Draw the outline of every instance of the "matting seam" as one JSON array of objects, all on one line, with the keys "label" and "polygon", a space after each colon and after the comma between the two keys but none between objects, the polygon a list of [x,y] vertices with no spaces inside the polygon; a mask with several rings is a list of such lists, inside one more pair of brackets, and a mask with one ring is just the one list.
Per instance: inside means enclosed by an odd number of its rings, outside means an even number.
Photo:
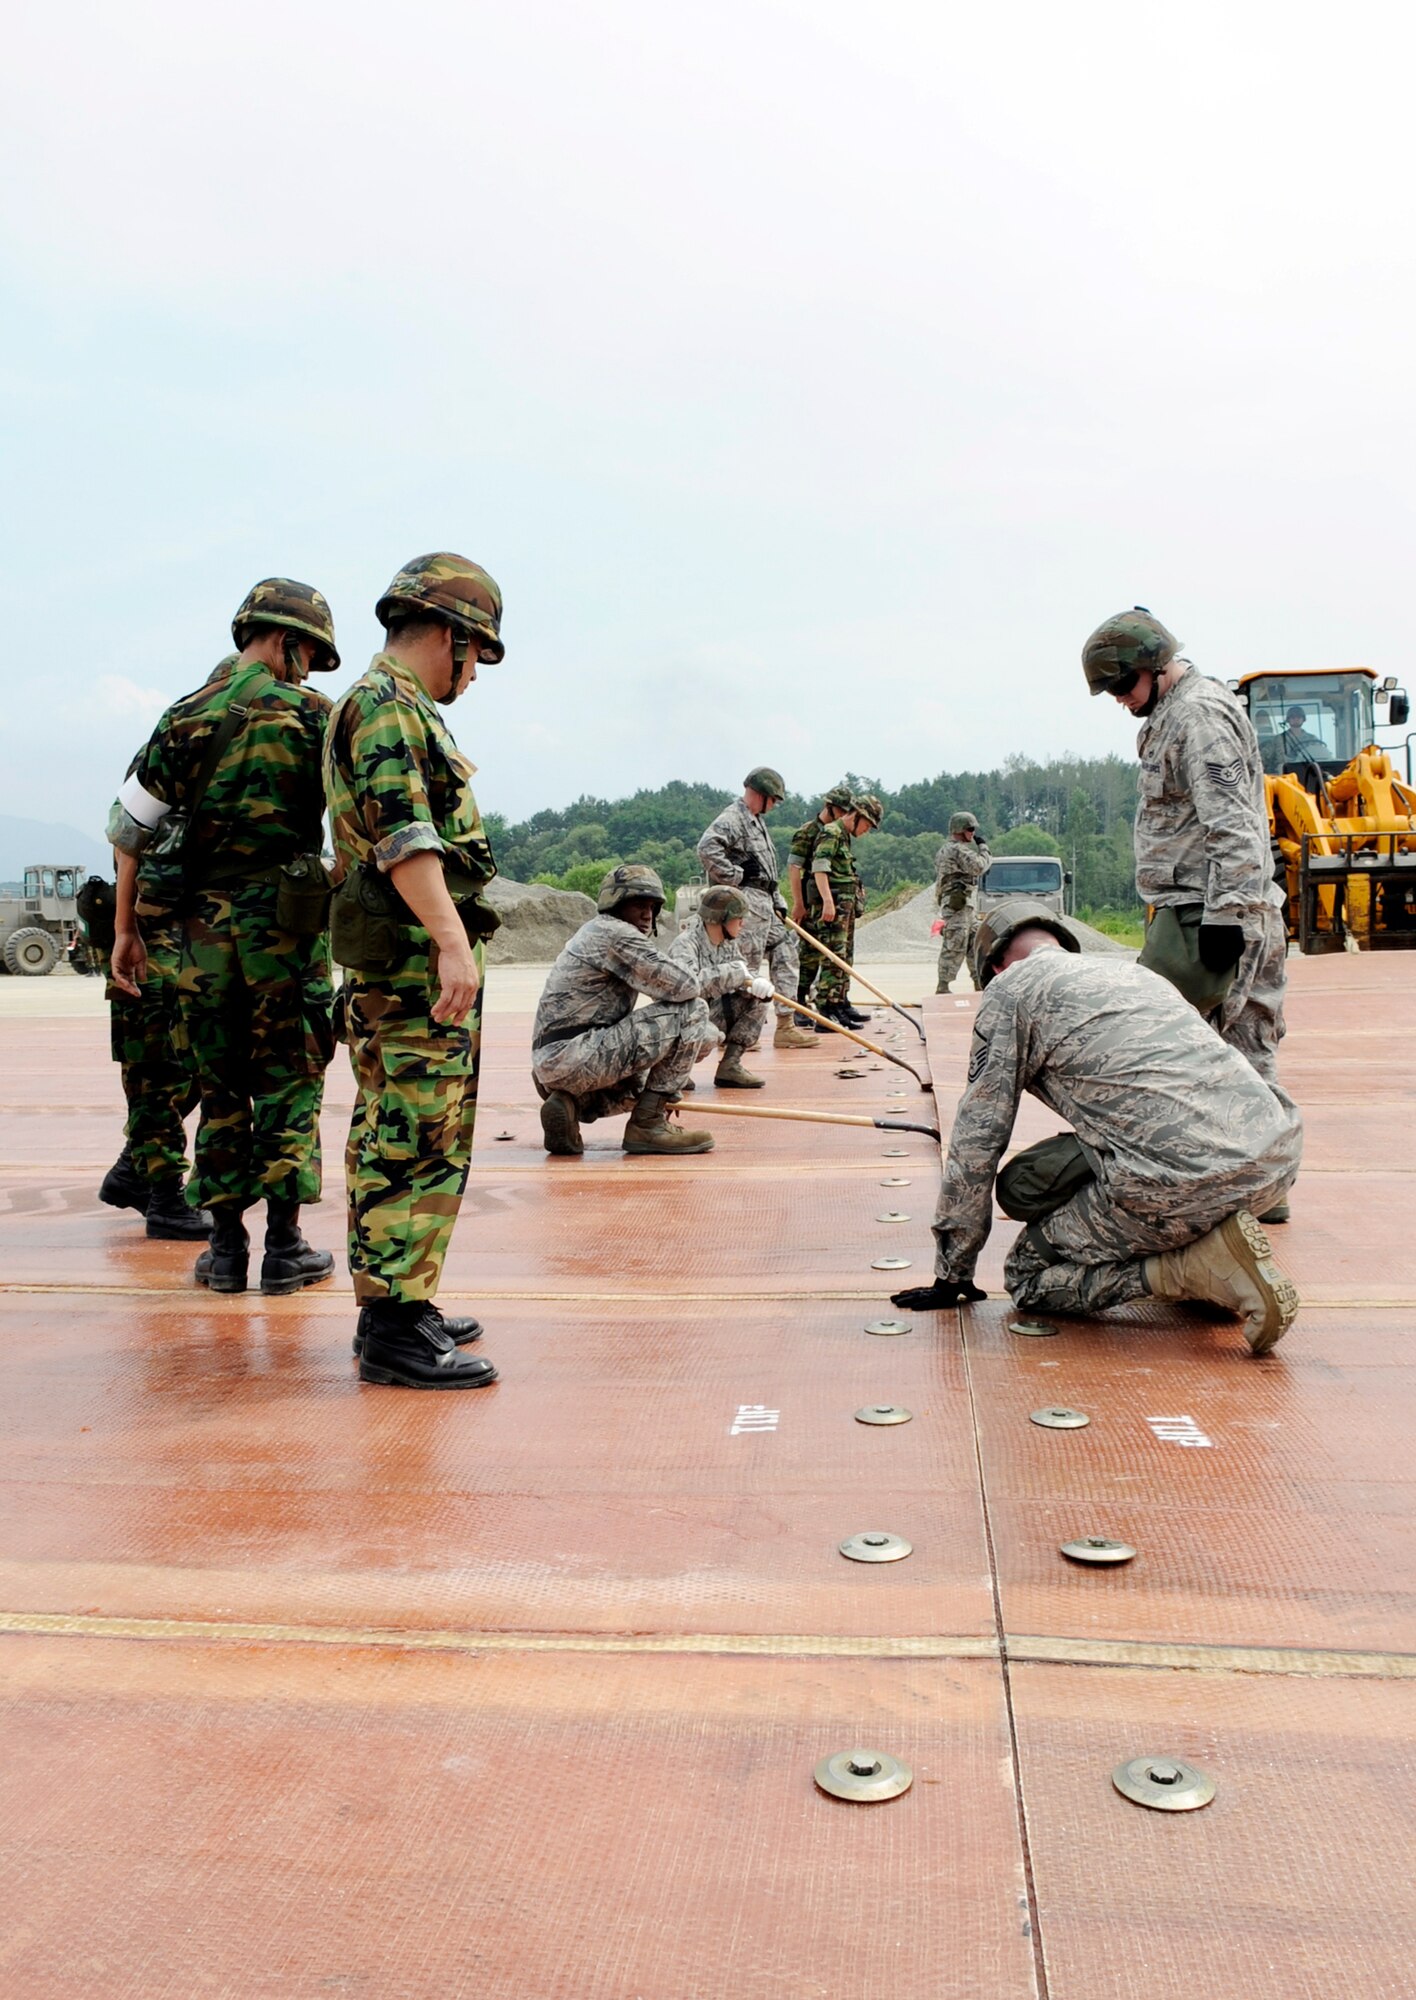
[{"label": "matting seam", "polygon": [[[993,1635],[833,1635],[698,1633],[589,1633],[307,1625],[286,1623],[0,1611],[0,1637],[15,1636],[283,1645],[324,1645],[351,1648],[515,1654],[666,1655],[703,1654],[730,1657],[787,1657],[903,1659],[1000,1659],[999,1641]],[[1416,1680],[1416,1654],[1312,1648],[1252,1647],[1002,1634],[1012,1664],[1068,1665],[1299,1677]]]}]

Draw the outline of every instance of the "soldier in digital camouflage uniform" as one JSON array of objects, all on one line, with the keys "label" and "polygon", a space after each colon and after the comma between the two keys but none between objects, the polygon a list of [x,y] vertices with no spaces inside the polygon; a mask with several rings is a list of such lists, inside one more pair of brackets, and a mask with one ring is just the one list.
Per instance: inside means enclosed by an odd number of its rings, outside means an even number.
[{"label": "soldier in digital camouflage uniform", "polygon": [[[834,824],[824,828],[814,850],[806,894],[808,933],[849,964],[853,961],[855,923],[864,906],[863,887],[852,850],[853,839],[879,826],[884,815],[881,801],[873,795],[854,796],[849,807]],[[850,974],[808,946],[804,948],[797,998],[804,999],[815,981],[818,1013],[853,1030],[869,1022],[869,1015],[849,1004]]]},{"label": "soldier in digital camouflage uniform", "polygon": [[[711,1134],[669,1126],[664,1112],[688,1082],[693,1064],[718,1042],[696,968],[658,946],[652,935],[665,898],[660,877],[649,867],[627,863],[607,872],[599,888],[596,914],[567,942],[549,973],[536,1013],[532,1035],[532,1076],[543,1101],[541,1115],[547,1152],[573,1157],[584,1152],[580,1124],[629,1111],[622,1147],[631,1154],[693,1154],[713,1149]],[[745,988],[751,976],[744,963],[734,983]]]},{"label": "soldier in digital camouflage uniform", "polygon": [[[741,954],[755,977],[765,964],[774,992],[789,996],[796,990],[799,968],[797,939],[781,920],[787,906],[779,887],[779,863],[764,820],[786,794],[782,776],[770,767],[756,767],[745,777],[743,797],[727,806],[710,824],[696,846],[709,885],[735,887],[743,892],[750,911],[741,936]],[[781,1050],[814,1046],[813,1039],[787,1005],[777,1005],[773,1046]],[[758,1001],[753,1043],[766,1019],[767,1003]]]},{"label": "soldier in digital camouflage uniform", "polygon": [[[669,957],[695,973],[713,1025],[723,1034],[724,1046],[713,1081],[718,1088],[761,1088],[765,1080],[747,1069],[743,1058],[760,1023],[760,1004],[771,996],[771,985],[765,974],[752,975],[741,954],[738,941],[750,910],[742,890],[715,886],[705,891],[694,914],[671,946]],[[680,1087],[692,1089],[691,1080]]]},{"label": "soldier in digital camouflage uniform", "polygon": [[[991,911],[980,923],[976,958],[985,995],[976,1015],[966,1086],[956,1111],[935,1219],[936,1281],[896,1295],[896,1303],[919,1311],[973,1302],[985,1296],[973,1283],[976,1260],[990,1230],[994,1183],[1004,1212],[1028,1224],[1009,1252],[1004,1281],[1015,1304],[1027,1310],[1089,1314],[1147,1297],[1210,1303],[1240,1315],[1252,1351],[1267,1352],[1297,1316],[1298,1294],[1278,1269],[1254,1213],[1285,1187],[1298,1167],[1303,1134],[1296,1106],[1219,1039],[1169,983],[1144,967],[1110,957],[1084,956],[1067,928],[1044,904],[1018,898]],[[997,1174],[1025,1090],[1069,1123],[1073,1131],[1025,1149]]]},{"label": "soldier in digital camouflage uniform", "polygon": [[970,959],[978,922],[978,885],[991,863],[991,855],[979,829],[979,821],[971,812],[961,811],[950,816],[948,839],[941,845],[936,858],[934,896],[943,922],[935,992],[948,993],[961,966],[968,963],[976,989],[978,977]]},{"label": "soldier in digital camouflage uniform", "polygon": [[[1083,668],[1093,696],[1107,692],[1145,723],[1137,739],[1141,767],[1134,832],[1137,891],[1153,911],[1174,911],[1182,937],[1193,937],[1198,961],[1180,990],[1212,1015],[1220,1034],[1271,1084],[1277,1081],[1277,1048],[1283,1036],[1287,946],[1283,893],[1274,879],[1262,761],[1255,732],[1245,709],[1229,691],[1179,657],[1179,642],[1151,613],[1140,606],[1104,621],[1083,648]],[[1152,924],[1141,961],[1172,977],[1173,964]],[[1287,1221],[1286,1196],[1263,1221]],[[1209,1007],[1210,993],[1220,993],[1217,1006]]]},{"label": "soldier in digital camouflage uniform", "polygon": [[[334,941],[345,972],[346,1030],[358,1094],[347,1145],[348,1259],[360,1312],[353,1345],[366,1383],[433,1389],[475,1388],[497,1379],[492,1362],[463,1352],[483,1331],[476,1319],[444,1317],[435,1301],[469,1169],[477,1100],[485,939],[498,922],[482,896],[496,869],[471,786],[474,770],[438,713],[475,681],[477,665],[503,660],[501,592],[487,571],[457,554],[438,552],[415,559],[398,572],[376,606],[387,644],[335,708],[328,735],[324,776],[341,888],[336,893]],[[373,921],[351,933],[345,919],[362,913]]]},{"label": "soldier in digital camouflage uniform", "polygon": [[319,591],[290,579],[272,578],[254,586],[232,620],[237,653],[163,715],[120,792],[108,830],[120,860],[113,976],[118,988],[136,995],[146,968],[138,890],[147,921],[181,920],[176,1043],[191,1052],[203,1101],[188,1199],[212,1212],[212,1238],[195,1265],[197,1281],[223,1293],[246,1289],[249,1240],[242,1215],[263,1200],[268,1208],[260,1286],[268,1293],[292,1292],[333,1274],[332,1255],[311,1249],[298,1228],[301,1203],[319,1198],[318,1123],[325,1069],[332,1053],[330,965],[321,894],[306,899],[298,920],[287,911],[286,889],[322,883],[320,757],[330,702],[304,684],[308,673],[338,666],[330,609]]}]

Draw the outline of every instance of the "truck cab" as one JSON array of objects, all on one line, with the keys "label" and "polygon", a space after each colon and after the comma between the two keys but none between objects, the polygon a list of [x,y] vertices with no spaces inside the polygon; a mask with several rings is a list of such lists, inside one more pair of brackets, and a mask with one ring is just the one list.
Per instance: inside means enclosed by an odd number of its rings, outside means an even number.
[{"label": "truck cab", "polygon": [[1006,855],[994,859],[979,883],[978,904],[980,913],[1012,898],[1024,897],[1043,902],[1060,917],[1065,915],[1065,889],[1070,877],[1059,857],[1048,855]]}]

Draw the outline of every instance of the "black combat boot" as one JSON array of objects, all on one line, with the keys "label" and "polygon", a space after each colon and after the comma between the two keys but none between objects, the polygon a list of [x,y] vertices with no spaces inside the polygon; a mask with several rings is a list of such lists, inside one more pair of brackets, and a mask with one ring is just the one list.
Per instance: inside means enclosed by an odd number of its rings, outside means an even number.
[{"label": "black combat boot", "polygon": [[126,1143],[118,1158],[105,1176],[99,1191],[99,1201],[117,1208],[129,1208],[146,1215],[152,1187],[145,1177],[139,1174],[134,1164],[129,1146]]},{"label": "black combat boot", "polygon": [[872,1018],[870,1014],[855,1007],[848,1001],[843,1001],[840,1005],[840,1014],[846,1025],[858,1030],[869,1024]]},{"label": "black combat boot", "polygon": [[195,1281],[216,1293],[242,1293],[247,1289],[249,1238],[242,1220],[242,1210],[230,1203],[213,1206],[210,1244],[199,1254],[194,1271]]},{"label": "black combat boot", "polygon": [[191,1207],[186,1201],[184,1183],[180,1176],[171,1176],[152,1185],[146,1213],[146,1236],[160,1240],[195,1240],[210,1237],[214,1220],[208,1211]]},{"label": "black combat boot", "polygon": [[361,1382],[421,1389],[461,1389],[485,1386],[497,1380],[497,1368],[487,1359],[462,1353],[436,1311],[423,1302],[387,1301],[374,1302],[361,1313],[365,1336],[358,1364]]},{"label": "black combat boot", "polygon": [[[480,1322],[472,1317],[450,1317],[443,1315],[436,1305],[430,1302],[422,1307],[424,1315],[431,1315],[458,1347],[474,1343],[481,1338],[484,1330]],[[357,1358],[362,1352],[366,1336],[375,1319],[376,1307],[364,1306],[360,1311],[352,1348],[353,1353]]]},{"label": "black combat boot", "polygon": [[333,1253],[314,1249],[304,1238],[299,1227],[299,1203],[292,1201],[270,1200],[267,1205],[267,1226],[259,1287],[266,1296],[287,1294],[332,1277],[335,1267]]}]

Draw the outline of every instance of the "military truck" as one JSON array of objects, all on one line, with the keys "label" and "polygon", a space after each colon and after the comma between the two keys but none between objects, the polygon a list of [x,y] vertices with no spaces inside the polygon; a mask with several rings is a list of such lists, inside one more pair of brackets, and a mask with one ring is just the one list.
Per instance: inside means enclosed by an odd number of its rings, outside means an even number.
[{"label": "military truck", "polygon": [[1043,902],[1059,917],[1066,915],[1066,889],[1072,878],[1060,858],[1050,855],[1010,855],[994,858],[979,884],[978,905],[980,913],[1014,897],[1024,897]]},{"label": "military truck", "polygon": [[18,976],[42,976],[51,972],[61,957],[69,954],[79,934],[76,899],[86,871],[77,865],[36,864],[25,867],[21,896],[0,896],[0,965],[6,973]]}]

